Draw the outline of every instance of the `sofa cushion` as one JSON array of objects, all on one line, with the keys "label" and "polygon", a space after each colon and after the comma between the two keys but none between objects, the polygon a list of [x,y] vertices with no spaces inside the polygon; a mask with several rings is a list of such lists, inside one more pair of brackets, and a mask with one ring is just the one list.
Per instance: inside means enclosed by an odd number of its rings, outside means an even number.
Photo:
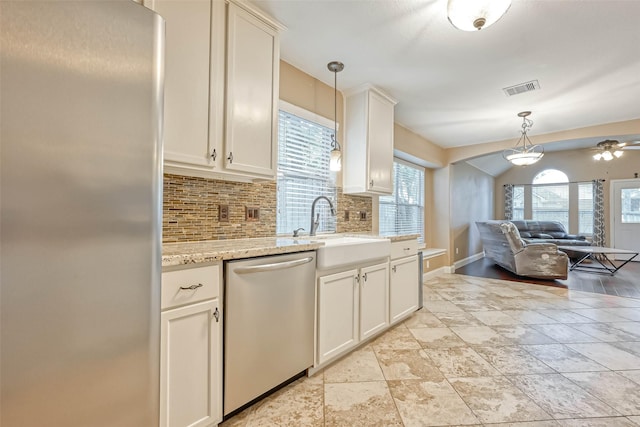
[{"label": "sofa cushion", "polygon": [[551,235],[544,233],[539,233],[535,232],[537,233],[531,233],[531,237],[539,239],[552,239],[555,237]]},{"label": "sofa cushion", "polygon": [[532,236],[530,232],[526,231],[522,231],[521,233],[520,231],[520,236],[523,238],[531,238]]}]

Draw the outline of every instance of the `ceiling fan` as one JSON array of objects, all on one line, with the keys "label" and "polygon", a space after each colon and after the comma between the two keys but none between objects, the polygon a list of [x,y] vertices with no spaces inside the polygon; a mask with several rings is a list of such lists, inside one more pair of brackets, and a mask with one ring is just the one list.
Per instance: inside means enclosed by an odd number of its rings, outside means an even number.
[{"label": "ceiling fan", "polygon": [[610,140],[608,139],[597,143],[594,149],[598,152],[592,156],[596,160],[602,160],[609,161],[615,158],[620,158],[623,154],[623,150],[640,150],[640,141],[635,141],[621,142],[617,140]]}]

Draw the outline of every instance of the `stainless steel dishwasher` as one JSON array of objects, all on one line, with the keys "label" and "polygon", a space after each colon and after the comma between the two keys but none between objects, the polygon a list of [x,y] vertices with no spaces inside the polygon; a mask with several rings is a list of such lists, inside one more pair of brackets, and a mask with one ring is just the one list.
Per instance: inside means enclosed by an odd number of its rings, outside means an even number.
[{"label": "stainless steel dishwasher", "polygon": [[315,280],[316,251],[288,254],[225,262],[224,400],[224,414],[227,415],[277,386],[303,372],[313,365]]}]

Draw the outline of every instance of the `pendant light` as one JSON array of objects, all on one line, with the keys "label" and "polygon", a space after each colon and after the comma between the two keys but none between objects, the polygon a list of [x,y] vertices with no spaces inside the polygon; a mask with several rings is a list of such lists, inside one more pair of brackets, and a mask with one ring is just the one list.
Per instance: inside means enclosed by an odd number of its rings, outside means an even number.
[{"label": "pendant light", "polygon": [[330,171],[340,171],[342,167],[342,158],[341,147],[337,140],[337,73],[344,69],[344,64],[337,61],[333,61],[327,64],[327,68],[334,73],[334,133],[331,137],[331,145],[332,149],[330,155]]},{"label": "pendant light", "polygon": [[488,27],[500,19],[507,11],[511,5],[511,0],[448,0],[447,11],[448,18],[452,25],[461,30],[466,31],[477,31]]},{"label": "pendant light", "polygon": [[519,166],[527,166],[535,163],[543,157],[544,153],[543,147],[539,145],[533,145],[527,135],[528,130],[533,126],[533,122],[527,118],[531,113],[531,111],[518,112],[518,116],[523,119],[521,135],[514,147],[510,149],[504,150],[503,155],[504,158],[513,164]]}]

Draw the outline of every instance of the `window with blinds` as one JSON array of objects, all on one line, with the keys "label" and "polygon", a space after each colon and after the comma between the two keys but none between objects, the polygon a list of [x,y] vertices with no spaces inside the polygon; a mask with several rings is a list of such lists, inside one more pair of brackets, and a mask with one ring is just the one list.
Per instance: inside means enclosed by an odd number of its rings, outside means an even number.
[{"label": "window with blinds", "polygon": [[532,185],[532,219],[544,221],[548,220],[561,222],[564,226],[566,230],[569,230],[569,184],[558,184],[554,185]]},{"label": "window with blinds", "polygon": [[380,196],[379,201],[379,231],[381,235],[410,234],[420,234],[419,241],[424,243],[424,169],[399,160],[394,159],[394,188],[392,196]]},{"label": "window with blinds", "polygon": [[[308,234],[311,220],[311,205],[316,197],[323,195],[336,202],[336,191],[335,180],[329,169],[332,129],[310,120],[298,116],[280,109],[279,116],[279,127],[277,183],[277,199],[276,232],[280,234],[289,234],[295,229],[303,227]],[[331,215],[327,201],[320,201],[316,206],[316,213],[320,215],[318,232],[336,232],[336,217]]]},{"label": "window with blinds", "polygon": [[593,184],[590,182],[578,183],[578,189],[579,197],[578,201],[579,215],[579,229],[578,231],[580,235],[586,235],[591,236],[593,233],[593,214],[594,210],[593,203]]},{"label": "window with blinds", "polygon": [[524,220],[525,215],[524,214],[524,200],[525,202],[524,185],[514,185],[513,190],[513,205],[512,220]]}]

